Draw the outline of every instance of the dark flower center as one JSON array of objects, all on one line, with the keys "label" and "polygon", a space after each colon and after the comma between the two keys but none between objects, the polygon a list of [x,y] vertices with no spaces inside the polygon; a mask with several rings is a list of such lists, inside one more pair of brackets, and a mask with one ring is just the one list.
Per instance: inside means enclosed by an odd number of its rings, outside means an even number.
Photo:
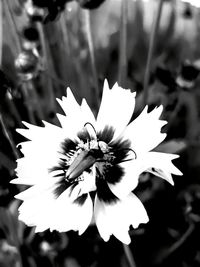
[{"label": "dark flower center", "polygon": [[[130,147],[130,141],[119,139],[112,141],[114,135],[114,131],[112,127],[105,127],[104,129],[96,134],[96,139],[92,138],[91,137],[85,127],[82,131],[78,133],[79,141],[73,141],[70,139],[65,139],[61,146],[61,157],[58,166],[51,168],[50,172],[52,172],[53,176],[61,178],[55,191],[56,196],[58,196],[64,191],[71,186],[72,190],[80,182],[84,180],[84,171],[89,173],[92,171],[92,167],[95,166],[96,172],[96,182],[97,192],[99,192],[99,197],[102,198],[105,194],[105,199],[112,195],[108,188],[107,183],[115,184],[121,180],[124,174],[124,170],[120,165],[121,162],[135,158],[135,153]],[[130,151],[134,152],[134,157],[127,159]]]}]

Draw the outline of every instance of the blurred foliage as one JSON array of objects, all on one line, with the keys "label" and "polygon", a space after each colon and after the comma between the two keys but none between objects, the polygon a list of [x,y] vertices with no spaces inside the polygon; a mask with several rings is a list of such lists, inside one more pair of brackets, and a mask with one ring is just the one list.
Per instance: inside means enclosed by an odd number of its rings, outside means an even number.
[{"label": "blurred foliage", "polygon": [[[124,80],[119,80],[120,61],[121,11],[122,0],[111,0],[99,1],[96,7],[93,1],[47,1],[48,6],[40,6],[38,12],[36,0],[36,16],[26,10],[28,1],[7,0],[0,2],[1,21],[0,34],[0,61],[1,66],[0,75],[0,190],[0,267],[24,267],[49,266],[69,267],[88,266],[92,267],[129,266],[122,245],[113,237],[106,243],[102,241],[93,225],[80,237],[75,232],[63,233],[53,232],[35,233],[34,229],[27,227],[18,220],[17,209],[20,203],[13,196],[23,188],[8,183],[15,177],[16,158],[21,155],[15,145],[24,140],[16,133],[15,128],[23,127],[21,120],[40,125],[42,119],[58,125],[56,113],[62,113],[55,99],[65,95],[66,87],[70,86],[79,103],[84,96],[94,113],[97,113],[101,97],[103,81],[107,78],[111,87],[117,80],[125,87],[137,92],[136,109],[133,118],[137,116],[144,106],[144,93],[143,86],[150,39],[154,19],[158,4],[157,0],[146,2],[129,0],[126,17],[127,34],[125,55],[127,67]],[[149,74],[150,75],[146,102],[151,108],[161,104],[164,106],[163,118],[169,122],[162,130],[168,133],[167,140],[156,149],[164,152],[180,154],[180,158],[174,162],[183,173],[183,177],[174,177],[175,186],[171,187],[165,181],[145,173],[141,175],[139,186],[135,191],[146,207],[151,221],[146,225],[142,225],[136,230],[131,230],[132,242],[130,246],[137,267],[150,266],[166,267],[170,266],[183,267],[200,266],[200,245],[199,240],[200,222],[200,108],[198,104],[200,100],[199,80],[200,62],[200,10],[184,2],[170,0],[163,3],[160,23],[156,35]],[[52,19],[46,20],[39,16]]]}]

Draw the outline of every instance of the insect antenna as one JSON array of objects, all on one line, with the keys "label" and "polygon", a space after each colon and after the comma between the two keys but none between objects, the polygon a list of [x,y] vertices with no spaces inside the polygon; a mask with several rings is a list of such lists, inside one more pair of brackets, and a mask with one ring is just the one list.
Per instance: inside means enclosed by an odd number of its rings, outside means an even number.
[{"label": "insect antenna", "polygon": [[[94,132],[97,139],[97,142],[100,142],[99,141],[97,137],[97,132],[95,128],[92,123],[88,122],[87,121],[84,125],[85,128],[87,125],[90,125],[92,128]],[[91,135],[88,131],[90,138],[89,143],[91,140]],[[100,148],[99,143],[98,144],[99,150]],[[89,144],[89,150],[90,148],[90,142]]]},{"label": "insect antenna", "polygon": [[92,128],[96,136],[97,136],[97,133],[95,127],[91,124],[93,123],[87,122],[84,124],[84,127],[86,127],[86,125],[90,125]]},{"label": "insect antenna", "polygon": [[122,148],[122,152],[124,150],[127,151],[125,150],[130,151],[132,151],[133,152],[135,157],[131,159],[125,159],[120,162],[127,162],[128,161],[137,159],[137,155],[135,151],[133,149],[129,148],[125,148],[123,149]]}]

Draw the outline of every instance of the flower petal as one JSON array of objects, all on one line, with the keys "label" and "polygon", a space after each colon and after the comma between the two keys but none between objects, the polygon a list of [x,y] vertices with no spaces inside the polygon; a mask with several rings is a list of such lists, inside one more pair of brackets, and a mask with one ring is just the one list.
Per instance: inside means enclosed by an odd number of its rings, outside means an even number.
[{"label": "flower petal", "polygon": [[79,121],[74,120],[74,118],[65,116],[60,114],[56,114],[59,121],[61,125],[63,131],[67,136],[69,138],[72,140],[79,140],[77,136],[77,132],[81,129],[81,125],[83,126],[82,122],[81,124],[79,119]]},{"label": "flower petal", "polygon": [[92,112],[85,99],[83,99],[81,105],[81,113],[82,115],[85,120],[85,122],[90,122],[94,127],[94,128],[96,127],[95,123],[96,125],[96,121],[93,113]]},{"label": "flower petal", "polygon": [[72,117],[76,120],[79,120],[79,115],[81,115],[81,111],[80,106],[77,102],[70,88],[68,87],[66,91],[67,93],[67,97],[63,96],[62,99],[63,100],[57,99],[57,100],[67,117],[68,116]]},{"label": "flower petal", "polygon": [[[24,125],[29,129],[17,129],[18,132],[25,137],[31,140],[31,141],[22,142],[20,145],[21,145],[21,151],[26,157],[31,156],[35,156],[40,159],[40,161],[45,161],[45,160],[56,156],[57,158],[57,153],[60,149],[60,144],[65,140],[66,136],[62,128],[53,125],[47,122],[43,121],[45,127],[40,127],[24,122],[23,121]],[[38,157],[38,154],[42,156]]]},{"label": "flower petal", "polygon": [[62,114],[57,114],[57,116],[63,129],[67,133],[68,137],[72,138],[73,139],[77,133],[79,131],[83,128],[86,123],[90,123],[91,124],[95,127],[95,119],[93,114],[85,99],[83,99],[81,105],[78,104],[75,99],[69,87],[67,90],[67,97],[62,97],[62,100],[58,99],[57,100],[62,108],[66,115],[66,116],[60,115]]},{"label": "flower petal", "polygon": [[157,152],[149,152],[140,159],[140,163],[138,163],[140,171],[140,173],[146,171],[151,172],[156,175],[164,179],[173,185],[174,183],[171,174],[180,175],[182,175],[181,171],[173,165],[172,160],[177,158],[180,156],[173,154]]},{"label": "flower petal", "polygon": [[81,194],[85,194],[96,190],[96,170],[94,165],[93,167],[90,173],[89,173],[85,171],[83,173],[83,181],[80,181],[78,185],[80,186]]},{"label": "flower petal", "polygon": [[[59,136],[63,135],[62,128],[59,127],[47,122],[43,121],[45,127],[42,127],[34,125],[31,124],[23,121],[22,123],[28,128],[26,129],[17,129],[16,131],[25,137],[30,140],[42,140],[40,139],[47,136],[47,133],[49,138],[48,140],[51,139],[53,143],[57,141],[58,137],[61,137]],[[47,138],[45,138],[46,141],[47,143]],[[55,137],[56,135],[56,139]]]},{"label": "flower petal", "polygon": [[[119,198],[122,198],[128,195],[131,191],[135,189],[139,181],[139,176],[142,172],[147,171],[152,173],[157,176],[161,177],[173,185],[174,183],[171,174],[178,175],[182,175],[179,169],[173,165],[172,160],[178,158],[178,155],[166,153],[156,152],[149,152],[132,161],[124,162],[118,165],[123,169],[124,174],[120,179],[116,179],[114,183],[108,182],[108,185],[113,194]],[[109,179],[106,180],[109,181]]]},{"label": "flower petal", "polygon": [[[132,160],[134,161],[130,161],[124,162],[119,164],[120,168],[122,168],[123,172],[123,174],[120,179],[112,180],[116,181],[114,183],[108,182],[108,185],[110,189],[114,195],[121,199],[128,195],[131,191],[135,189],[138,184],[139,180],[139,176],[140,172],[138,167],[138,161],[136,160]],[[110,181],[110,179],[107,179],[107,181]]]},{"label": "flower petal", "polygon": [[131,141],[131,146],[132,148],[136,153],[138,157],[142,154],[147,152],[153,149],[154,148],[165,139],[166,135],[167,134],[161,133],[161,130],[162,126],[166,124],[166,121],[159,120],[159,118],[162,112],[163,108],[161,105],[159,108],[155,108],[154,110],[149,113],[147,113],[147,106],[143,111],[134,121],[129,124],[123,133],[123,137]]},{"label": "flower petal", "polygon": [[58,146],[54,146],[51,142],[45,144],[41,136],[41,142],[33,141],[28,141],[21,144],[22,148],[22,152],[25,156],[17,160],[17,164],[16,173],[19,178],[12,181],[14,183],[32,185],[40,183],[44,180],[49,179],[52,177],[49,172],[52,167],[57,165],[60,157],[59,148],[61,152],[61,148]]},{"label": "flower petal", "polygon": [[24,157],[17,160],[17,165],[16,172],[19,178],[19,179],[12,181],[14,183],[32,185],[42,182],[44,180],[52,177],[50,170],[54,167],[59,165],[60,158],[65,156],[62,154],[65,153],[63,144],[67,142],[71,144],[73,143],[76,148],[76,140],[75,144],[71,139],[67,138],[67,133],[66,135],[65,129],[58,127],[46,122],[43,122],[46,127],[40,127],[36,126],[26,123],[23,124],[29,129],[20,129],[17,131],[32,141],[21,142],[21,151],[24,155]]},{"label": "flower petal", "polygon": [[25,200],[19,208],[19,219],[25,223],[29,226],[35,226],[39,229],[37,230],[43,231],[49,228],[51,219],[54,216],[53,213],[54,212],[52,208],[56,200],[56,196],[53,192],[53,188],[46,184],[46,188],[44,187],[42,188],[34,187],[27,190],[18,195],[17,197]]},{"label": "flower petal", "polygon": [[[51,180],[43,180],[40,184],[32,186],[29,188],[16,195],[15,196],[16,199],[19,199],[24,201],[27,200],[37,197],[44,192],[48,192],[46,191],[53,193],[57,186],[57,184],[60,180],[59,178],[55,178]],[[56,199],[56,196],[55,197]]]},{"label": "flower petal", "polygon": [[50,223],[51,225],[50,229],[60,231],[60,232],[67,231],[71,230],[78,231],[80,236],[85,230],[86,230],[90,223],[92,219],[93,211],[93,204],[91,198],[88,193],[82,196],[82,197],[77,200],[73,202],[69,202],[69,195],[67,191],[65,191],[56,201],[54,207],[54,216],[51,221]]},{"label": "flower petal", "polygon": [[94,211],[95,219],[97,226],[99,232],[104,241],[108,241],[112,234],[118,239],[125,244],[129,244],[131,240],[128,233],[131,224],[136,229],[140,223],[148,223],[148,217],[145,209],[143,205],[139,199],[135,195],[131,193],[125,198],[111,203],[107,203],[100,200],[96,196]]},{"label": "flower petal", "polygon": [[135,103],[135,93],[131,93],[130,90],[127,90],[122,88],[116,83],[110,91],[109,86],[107,80],[105,80],[104,85],[101,104],[100,107],[97,118],[97,129],[99,130],[103,130],[105,126],[110,126],[114,128],[115,132],[115,134],[114,138],[118,136],[124,129],[130,120],[134,109]]},{"label": "flower petal", "polygon": [[[34,186],[24,191],[15,197],[24,201],[19,208],[19,219],[26,223],[29,226],[36,226],[36,232],[47,230],[45,229],[51,228],[51,230],[66,231],[72,230],[77,231],[81,234],[86,230],[91,221],[93,212],[93,205],[90,196],[86,194],[81,196],[77,200],[77,190],[73,191],[70,187],[67,189],[57,198],[56,191],[58,184],[54,183],[55,180]],[[56,179],[57,181],[60,179]]]}]

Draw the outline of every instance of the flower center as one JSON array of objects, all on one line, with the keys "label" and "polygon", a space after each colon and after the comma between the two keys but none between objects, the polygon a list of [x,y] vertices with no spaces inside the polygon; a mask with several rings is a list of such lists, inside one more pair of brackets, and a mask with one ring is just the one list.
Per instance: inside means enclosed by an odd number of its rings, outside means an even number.
[{"label": "flower center", "polygon": [[[103,181],[111,183],[116,183],[121,179],[124,173],[120,163],[125,161],[134,159],[136,155],[134,151],[130,148],[130,144],[129,140],[124,140],[120,139],[112,141],[114,130],[110,127],[105,127],[104,130],[96,134],[96,138],[92,138],[89,134],[87,130],[78,133],[79,141],[73,141],[70,139],[65,139],[61,146],[62,150],[59,162],[57,166],[53,167],[50,171],[54,177],[60,178],[60,182],[58,182],[58,187],[56,190],[56,195],[60,195],[65,190],[70,187],[75,188],[80,182],[84,186],[91,181],[98,187],[99,182]],[[134,152],[134,156],[128,157],[130,151]],[[94,186],[91,189],[92,192],[94,190]]]},{"label": "flower center", "polygon": [[99,171],[101,170],[101,171],[107,166],[111,166],[114,159],[115,159],[114,152],[112,152],[110,147],[104,142],[102,141],[92,140],[86,143],[81,143],[79,144],[77,149],[73,156],[68,159],[66,168],[67,167],[65,171],[65,180],[69,182],[69,183],[73,183],[79,181],[81,175],[84,171],[88,172],[93,165],[95,164]]}]

